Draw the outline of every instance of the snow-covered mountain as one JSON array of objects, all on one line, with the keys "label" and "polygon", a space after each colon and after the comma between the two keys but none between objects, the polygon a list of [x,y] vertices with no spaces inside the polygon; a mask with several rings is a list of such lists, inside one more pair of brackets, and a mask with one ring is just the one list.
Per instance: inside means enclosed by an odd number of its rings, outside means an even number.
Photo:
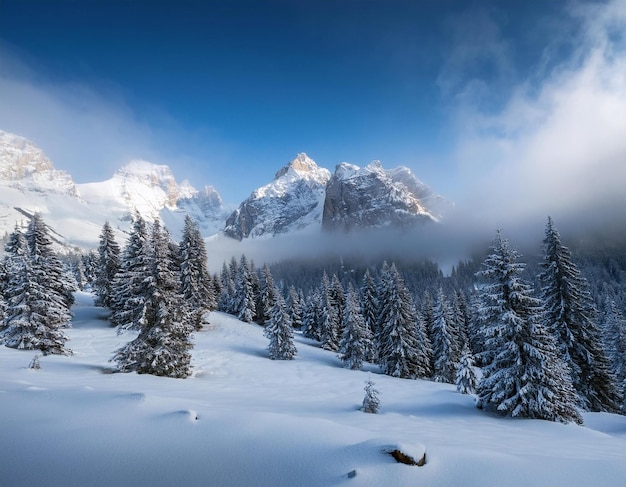
[{"label": "snow-covered mountain", "polygon": [[268,237],[307,229],[319,230],[324,202],[326,185],[330,177],[330,171],[320,167],[304,153],[299,153],[297,157],[276,173],[274,181],[254,191],[227,219],[223,234],[239,240],[250,237]]},{"label": "snow-covered mountain", "polygon": [[379,161],[374,161],[363,168],[347,163],[342,163],[338,165],[326,188],[322,226],[324,230],[337,231],[349,231],[355,229],[391,227],[396,228],[408,228],[420,223],[439,221],[439,211],[431,210],[426,202],[433,201],[441,208],[445,201],[415,177],[409,169],[401,166],[392,170],[385,170]]},{"label": "snow-covered mountain", "polygon": [[70,175],[64,171],[55,170],[51,161],[45,156],[44,152],[27,139],[0,130],[0,185],[9,187],[24,191],[51,192],[64,194],[74,197],[78,196],[76,186]]},{"label": "snow-covered mountain", "polygon": [[125,232],[129,227],[132,214],[136,211],[150,221],[159,215],[174,235],[181,229],[185,214],[189,214],[198,221],[204,235],[214,234],[222,228],[228,212],[216,190],[209,186],[199,191],[188,182],[177,183],[169,167],[150,163],[146,161],[132,161],[117,171],[110,180],[94,183],[76,184],[65,171],[56,170],[43,151],[26,139],[15,135],[0,131],[0,235],[12,231],[15,224],[25,220],[35,212],[41,212],[58,242],[63,245],[93,248],[97,243],[102,226],[107,220],[121,232]]},{"label": "snow-covered mountain", "polygon": [[224,204],[220,196],[211,185],[198,190],[187,181],[178,183],[169,167],[140,160],[130,161],[105,181],[76,184],[67,172],[56,170],[43,151],[24,138],[0,131],[0,235],[11,232],[16,222],[24,221],[35,212],[41,212],[60,243],[86,248],[96,247],[103,223],[108,220],[119,232],[128,231],[133,213],[138,212],[149,221],[159,216],[175,238],[179,235],[185,215],[189,214],[197,221],[204,237],[217,234],[239,240],[305,233],[319,233],[321,229],[335,231],[383,227],[404,228],[420,223],[438,221],[451,204],[420,181],[405,166],[386,171],[378,161],[363,168],[346,163],[339,164],[333,175],[302,153],[277,172],[273,181],[257,189],[233,211],[233,207]]},{"label": "snow-covered mountain", "polygon": [[386,171],[378,160],[363,168],[347,163],[339,164],[331,178],[329,171],[320,167],[304,153],[300,155],[277,173],[272,182],[256,190],[228,218],[224,232],[226,236],[240,240],[248,238],[268,237],[305,230],[349,231],[355,229],[380,228],[384,227],[405,228],[424,222],[437,222],[451,206],[449,202],[437,194],[413,175],[410,169],[402,166]]}]

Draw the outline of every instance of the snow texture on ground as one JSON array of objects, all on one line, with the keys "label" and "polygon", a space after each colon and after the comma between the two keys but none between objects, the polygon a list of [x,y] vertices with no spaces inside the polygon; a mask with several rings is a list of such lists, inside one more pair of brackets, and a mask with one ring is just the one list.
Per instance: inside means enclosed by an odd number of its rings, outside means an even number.
[{"label": "snow texture on ground", "polygon": [[[0,485],[7,486],[251,486],[503,486],[623,486],[626,478],[626,417],[608,414],[585,414],[585,426],[557,424],[543,421],[503,419],[475,409],[472,397],[459,394],[451,385],[381,376],[376,366],[367,365],[363,371],[344,370],[335,354],[318,349],[314,343],[297,335],[298,357],[292,361],[272,361],[267,358],[267,341],[258,325],[245,324],[226,314],[211,313],[211,327],[195,334],[194,376],[184,380],[133,374],[109,374],[111,353],[135,335],[117,335],[107,322],[105,309],[93,307],[90,295],[78,293],[73,328],[67,331],[74,356],[42,356],[40,371],[27,368],[35,353],[0,347]],[[381,394],[381,413],[376,415],[359,411],[368,374]],[[398,464],[387,452],[399,447],[416,456],[426,450],[427,462],[423,468]]]}]

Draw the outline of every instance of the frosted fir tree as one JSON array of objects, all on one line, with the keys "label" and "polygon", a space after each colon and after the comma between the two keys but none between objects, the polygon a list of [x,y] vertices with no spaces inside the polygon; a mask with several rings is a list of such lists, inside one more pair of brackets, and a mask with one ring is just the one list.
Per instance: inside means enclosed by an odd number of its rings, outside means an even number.
[{"label": "frosted fir tree", "polygon": [[206,247],[197,224],[187,215],[184,222],[184,227],[179,249],[179,253],[181,280],[181,290],[184,301],[189,313],[191,312],[195,330],[201,330],[205,314],[216,309],[217,305],[209,271],[207,265],[207,256]]},{"label": "frosted fir tree", "polygon": [[337,351],[339,347],[340,330],[340,326],[338,310],[333,299],[333,294],[330,281],[326,272],[324,271],[319,291],[320,299],[319,315],[320,339],[323,349],[331,351]]},{"label": "frosted fir tree", "polygon": [[52,242],[47,233],[47,227],[38,214],[30,220],[25,237],[15,233],[8,241],[6,263],[9,277],[5,287],[6,309],[0,334],[0,342],[11,348],[42,351],[44,355],[51,354],[71,355],[71,350],[65,346],[68,339],[63,329],[70,327],[71,314],[66,293],[70,290],[68,285],[60,280],[66,277],[60,261],[52,249]]},{"label": "frosted fir tree", "polygon": [[302,328],[302,324],[304,309],[304,303],[301,297],[301,292],[298,292],[292,284],[289,289],[289,302],[290,316],[294,329],[299,330]]},{"label": "frosted fir tree", "polygon": [[259,323],[263,325],[271,319],[271,313],[276,300],[276,287],[269,266],[265,264],[261,272],[262,275],[261,280],[261,294],[260,299],[261,309],[257,310],[259,318]]},{"label": "frosted fir tree", "polygon": [[218,310],[230,314],[234,314],[235,288],[234,280],[229,267],[224,262],[222,268],[219,279],[221,286],[221,290],[218,302]]},{"label": "frosted fir tree", "polygon": [[302,332],[305,337],[320,341],[322,337],[321,330],[321,323],[320,319],[321,313],[321,306],[320,302],[321,298],[318,290],[314,290],[308,297],[304,307],[303,318]]},{"label": "frosted fir tree", "polygon": [[29,364],[28,368],[31,369],[36,370],[40,370],[41,368],[40,358],[41,358],[40,354],[35,354],[35,355]]},{"label": "frosted fir tree", "polygon": [[345,308],[343,314],[343,331],[339,346],[339,356],[346,368],[355,369],[360,369],[364,361],[367,361],[367,354],[371,347],[371,335],[362,314],[360,305],[356,293],[350,284],[346,297]]},{"label": "frosted fir tree", "polygon": [[475,366],[473,356],[470,350],[466,347],[463,351],[460,361],[457,368],[455,382],[458,391],[463,394],[474,394],[477,386],[478,380]]},{"label": "frosted fir tree", "polygon": [[439,382],[454,383],[456,376],[456,371],[459,364],[461,352],[459,348],[459,338],[455,326],[455,317],[444,294],[443,289],[439,288],[436,304],[433,311],[433,318],[430,339],[433,347],[434,375],[434,379]]},{"label": "frosted fir tree", "polygon": [[378,294],[376,289],[376,285],[368,269],[366,269],[360,290],[360,294],[361,308],[367,329],[372,338],[370,348],[367,352],[367,359],[372,362],[377,362],[378,358],[378,353],[374,337],[378,334],[377,326]]},{"label": "frosted fir tree", "polygon": [[626,395],[626,391],[622,388],[626,378],[626,320],[614,301],[608,300],[606,307],[605,316],[603,322],[603,332],[605,348],[607,357],[611,365],[611,371],[616,379],[618,385],[622,396]]},{"label": "frosted fir tree", "polygon": [[150,296],[146,303],[144,318],[141,323],[140,333],[136,338],[115,352],[113,359],[118,363],[119,370],[123,372],[135,371],[141,373],[178,378],[185,378],[191,375],[191,334],[194,328],[193,318],[183,305],[183,298],[180,292],[180,278],[172,261],[175,255],[169,246],[171,239],[166,231],[157,219],[152,227],[150,246],[150,275],[146,280]]},{"label": "frosted fir tree", "polygon": [[480,292],[480,308],[481,330],[485,337],[485,350],[483,354],[483,375],[477,387],[477,407],[492,407],[506,416],[542,419],[553,421],[582,423],[582,419],[576,408],[576,397],[571,381],[568,368],[558,355],[553,337],[540,321],[541,302],[532,296],[531,286],[520,277],[524,267],[518,260],[519,254],[509,247],[508,241],[503,239],[498,230],[490,254],[483,263],[483,269],[478,274],[484,282]]},{"label": "frosted fir tree", "polygon": [[50,289],[60,296],[63,300],[68,311],[74,303],[74,293],[76,290],[76,282],[70,277],[71,273],[66,269],[53,248],[52,241],[49,234],[49,230],[40,213],[34,213],[30,220],[25,235],[25,239],[27,243],[29,257],[35,271],[41,273],[41,278],[48,280]]},{"label": "frosted fir tree", "polygon": [[110,308],[113,292],[113,281],[120,267],[120,248],[115,239],[115,235],[108,221],[104,225],[101,232],[98,250],[98,256],[96,272],[96,279],[94,289],[96,296],[95,305]]},{"label": "frosted fir tree", "polygon": [[253,322],[256,312],[256,302],[252,279],[252,274],[249,263],[244,255],[242,255],[240,261],[237,278],[235,285],[235,291],[234,310],[239,320],[249,323]]},{"label": "frosted fir tree", "polygon": [[379,318],[382,328],[379,338],[379,360],[384,373],[396,377],[416,379],[414,378],[421,377],[430,370],[427,355],[416,334],[416,312],[409,293],[395,266],[393,265],[385,271],[383,278],[385,282],[384,291],[380,297],[381,309]]},{"label": "frosted fir tree", "polygon": [[111,314],[110,319],[112,326],[117,326],[119,331],[126,330],[140,330],[143,326],[151,293],[150,283],[152,274],[152,251],[149,239],[147,226],[145,220],[137,213],[134,218],[132,229],[127,242],[122,253],[119,269],[112,282],[112,293],[110,301]]},{"label": "frosted fir tree", "polygon": [[543,325],[555,336],[560,357],[569,367],[573,384],[577,392],[582,406],[588,410],[615,412],[619,410],[619,401],[614,377],[610,372],[610,365],[602,347],[600,330],[595,320],[595,307],[590,293],[588,284],[572,261],[569,249],[563,245],[551,218],[547,220],[544,242],[544,256],[539,277],[542,286],[541,295],[544,304]]},{"label": "frosted fir tree", "polygon": [[275,289],[276,298],[270,314],[270,318],[265,327],[264,334],[270,341],[268,348],[269,354],[269,358],[273,360],[291,360],[296,356],[297,350],[294,344],[294,336],[293,327],[288,313],[286,307],[284,299],[279,292]]},{"label": "frosted fir tree", "polygon": [[363,412],[368,413],[376,414],[380,411],[380,406],[379,391],[374,388],[375,383],[369,378],[365,383],[365,387],[364,388],[365,394],[361,408]]}]

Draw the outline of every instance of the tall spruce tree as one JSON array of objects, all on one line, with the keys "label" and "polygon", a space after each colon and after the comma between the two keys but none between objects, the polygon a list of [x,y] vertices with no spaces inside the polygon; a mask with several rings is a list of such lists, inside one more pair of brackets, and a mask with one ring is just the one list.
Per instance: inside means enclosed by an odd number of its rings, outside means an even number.
[{"label": "tall spruce tree", "polygon": [[417,336],[416,329],[417,315],[410,295],[395,266],[384,268],[382,279],[385,283],[383,293],[380,297],[380,308],[379,322],[382,330],[379,336],[379,361],[384,373],[395,377],[410,378],[424,377],[430,370],[428,356]]},{"label": "tall spruce tree", "polygon": [[331,351],[338,351],[340,334],[339,333],[340,327],[338,310],[333,299],[333,293],[331,289],[331,284],[326,272],[324,270],[319,291],[320,300],[319,313],[320,340],[323,349]]},{"label": "tall spruce tree", "polygon": [[270,313],[270,318],[266,323],[264,334],[270,341],[268,348],[269,354],[269,358],[273,360],[291,360],[296,356],[297,350],[294,344],[294,336],[293,327],[288,313],[286,309],[285,301],[280,292],[275,289],[274,291],[276,298]]},{"label": "tall spruce tree", "polygon": [[152,251],[146,223],[139,213],[136,213],[129,238],[123,250],[119,268],[112,282],[112,293],[110,301],[110,307],[112,311],[110,318],[111,324],[120,330],[142,330],[145,321],[148,303],[151,296],[151,289],[149,285],[152,272]]},{"label": "tall spruce tree", "polygon": [[71,350],[66,347],[67,337],[62,329],[70,326],[71,314],[69,307],[73,300],[67,297],[72,287],[62,280],[66,278],[62,264],[54,252],[47,228],[40,214],[35,214],[29,223],[26,234],[23,238],[18,228],[9,240],[7,247],[7,266],[9,277],[5,290],[7,305],[0,334],[0,342],[11,348],[31,350],[35,349],[40,350],[45,354],[71,354]]},{"label": "tall spruce tree", "polygon": [[345,308],[343,312],[343,322],[342,326],[343,330],[339,346],[339,354],[340,358],[346,367],[353,369],[360,369],[363,362],[367,360],[367,355],[371,347],[372,338],[362,313],[360,303],[352,285],[349,286],[345,301]]},{"label": "tall spruce tree", "polygon": [[157,219],[152,228],[150,243],[150,273],[145,281],[149,291],[149,297],[146,301],[144,318],[141,323],[140,333],[136,338],[115,352],[113,359],[118,363],[118,368],[124,372],[134,371],[141,373],[178,378],[187,378],[191,373],[191,356],[190,351],[192,347],[190,336],[194,328],[193,318],[183,305],[183,297],[180,291],[180,276],[176,272],[172,261],[175,256],[169,244],[171,240],[166,230]]},{"label": "tall spruce tree", "polygon": [[572,260],[570,250],[562,244],[559,233],[555,227],[551,218],[548,218],[545,232],[542,268],[539,278],[542,285],[541,296],[544,304],[543,325],[555,336],[558,346],[558,354],[569,367],[574,387],[578,394],[582,407],[592,411],[619,411],[619,401],[614,378],[610,372],[610,365],[602,347],[601,332],[595,320],[595,308],[587,283]]},{"label": "tall spruce tree", "polygon": [[96,279],[94,289],[96,296],[95,304],[98,306],[110,308],[113,292],[113,281],[120,265],[120,248],[115,239],[115,235],[108,221],[106,221],[101,231],[98,252],[98,261],[96,271]]},{"label": "tall spruce tree", "polygon": [[377,326],[378,294],[376,289],[376,285],[368,269],[366,269],[362,282],[360,290],[360,296],[362,312],[368,332],[372,338],[370,342],[370,348],[367,352],[367,357],[369,361],[374,362],[378,361],[378,354],[375,337],[378,333]]},{"label": "tall spruce tree", "polygon": [[321,299],[319,290],[314,290],[308,297],[305,304],[303,315],[303,330],[302,332],[305,337],[320,341],[322,337],[321,328],[321,306],[320,301]]},{"label": "tall spruce tree", "polygon": [[558,355],[553,337],[540,321],[541,302],[532,296],[531,286],[520,277],[524,267],[518,260],[518,253],[509,247],[508,241],[503,239],[498,230],[490,254],[483,263],[483,270],[478,273],[484,283],[480,293],[481,306],[480,310],[481,330],[485,337],[485,350],[483,354],[483,375],[478,385],[477,407],[491,407],[508,416],[542,419],[564,422],[583,422],[576,408],[576,398],[567,366]]},{"label": "tall spruce tree", "polygon": [[460,341],[456,328],[455,317],[442,288],[439,288],[436,304],[433,311],[433,319],[430,338],[433,349],[434,373],[434,379],[440,382],[455,383],[456,373],[461,358]]},{"label": "tall spruce tree", "polygon": [[289,302],[290,316],[294,329],[299,330],[302,328],[302,324],[304,308],[304,304],[301,298],[301,293],[292,285],[289,289]]},{"label": "tall spruce tree", "polygon": [[611,371],[616,379],[617,386],[622,397],[626,401],[626,391],[622,388],[626,381],[626,320],[614,301],[610,299],[606,305],[606,309],[603,324],[603,332],[605,348],[607,357],[611,365]]},{"label": "tall spruce tree", "polygon": [[254,292],[252,273],[250,266],[246,257],[242,255],[240,260],[235,287],[234,311],[239,320],[249,323],[253,322],[256,314],[256,299]]},{"label": "tall spruce tree", "polygon": [[184,227],[179,249],[181,284],[181,290],[185,305],[190,313],[196,330],[200,330],[203,325],[206,313],[214,310],[217,306],[215,295],[207,265],[207,256],[206,247],[197,224],[187,215],[184,222]]},{"label": "tall spruce tree", "polygon": [[261,290],[261,294],[260,299],[261,309],[257,310],[260,324],[264,324],[271,319],[271,313],[277,297],[276,294],[277,290],[269,267],[266,263],[262,269]]}]

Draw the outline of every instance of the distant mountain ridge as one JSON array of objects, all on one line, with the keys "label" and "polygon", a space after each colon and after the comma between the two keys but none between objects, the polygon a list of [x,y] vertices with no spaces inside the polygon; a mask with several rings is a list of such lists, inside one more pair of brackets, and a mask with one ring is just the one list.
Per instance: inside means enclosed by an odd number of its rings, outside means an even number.
[{"label": "distant mountain ridge", "polygon": [[204,237],[220,234],[237,240],[274,237],[278,235],[304,232],[347,231],[363,228],[408,227],[428,222],[439,222],[451,204],[420,181],[405,166],[386,171],[377,160],[363,168],[347,163],[338,164],[333,175],[302,152],[279,170],[271,182],[257,189],[237,207],[225,205],[216,189],[207,185],[199,191],[187,181],[177,182],[170,167],[135,159],[116,171],[109,180],[76,185],[69,173],[56,169],[41,149],[23,137],[0,131],[0,233],[10,233],[17,222],[23,221],[35,212],[41,212],[62,243],[90,249],[96,246],[103,223],[108,220],[120,234],[128,231],[133,214],[137,212],[150,221],[159,217],[175,236],[182,227],[184,216],[188,214],[197,221]]}]

